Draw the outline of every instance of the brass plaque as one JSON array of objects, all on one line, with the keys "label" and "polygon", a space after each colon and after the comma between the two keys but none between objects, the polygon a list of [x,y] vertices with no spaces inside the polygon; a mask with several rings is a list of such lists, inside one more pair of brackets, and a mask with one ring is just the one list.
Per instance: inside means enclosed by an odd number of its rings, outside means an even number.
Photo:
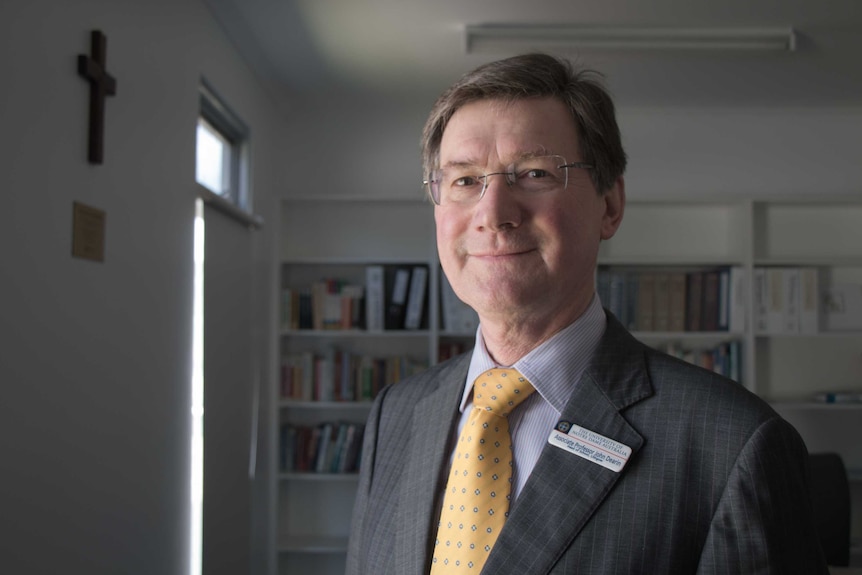
[{"label": "brass plaque", "polygon": [[106,212],[77,202],[73,202],[73,229],[72,256],[99,262],[104,262]]}]

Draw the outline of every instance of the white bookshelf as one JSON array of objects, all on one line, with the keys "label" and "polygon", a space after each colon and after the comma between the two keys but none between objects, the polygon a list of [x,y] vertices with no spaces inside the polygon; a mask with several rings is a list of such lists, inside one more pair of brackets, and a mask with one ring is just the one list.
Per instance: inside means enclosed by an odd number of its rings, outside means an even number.
[{"label": "white bookshelf", "polygon": [[[439,342],[454,339],[470,339],[472,335],[443,333],[439,320],[439,265],[437,260],[432,207],[420,196],[410,199],[378,197],[329,196],[283,200],[280,218],[279,291],[282,286],[304,286],[325,277],[336,277],[363,283],[367,265],[426,265],[428,269],[428,324],[426,329],[370,332],[359,329],[336,330],[280,329],[276,336],[281,354],[306,351],[317,352],[332,347],[358,354],[382,356],[406,356],[429,365],[436,362]],[[278,499],[277,530],[279,573],[343,573],[354,495],[358,480],[358,474],[281,472],[276,479]],[[306,425],[330,421],[364,422],[371,407],[371,401],[342,402],[301,401],[277,397],[278,421]],[[275,394],[281,388],[276,381]]]},{"label": "white bookshelf", "polygon": [[[816,266],[822,289],[835,283],[862,283],[862,198],[760,199],[717,198],[700,201],[683,197],[652,200],[629,200],[622,226],[615,237],[600,247],[599,266],[671,269],[740,266],[746,272],[746,297],[749,304],[753,296],[751,279],[756,266]],[[332,196],[286,199],[282,202],[280,271],[282,280],[298,284],[325,277],[344,275],[359,278],[366,265],[392,263],[429,265],[429,324],[427,330],[386,332],[282,330],[275,335],[280,351],[338,346],[369,353],[380,350],[407,354],[434,364],[440,344],[449,340],[469,342],[473,334],[447,334],[438,322],[441,274],[436,254],[432,206],[422,198]],[[853,487],[853,539],[862,538],[862,405],[826,405],[812,401],[815,393],[828,390],[862,390],[862,332],[829,332],[822,329],[813,334],[756,334],[749,305],[744,329],[738,332],[634,332],[635,336],[651,346],[677,344],[695,348],[710,347],[731,339],[739,342],[742,352],[742,384],[774,405],[801,433],[811,451],[837,451],[844,457]],[[342,573],[356,476],[283,473],[277,476],[279,573]],[[364,421],[371,404],[367,402],[356,404],[278,401],[280,421],[308,422],[336,420]]]}]

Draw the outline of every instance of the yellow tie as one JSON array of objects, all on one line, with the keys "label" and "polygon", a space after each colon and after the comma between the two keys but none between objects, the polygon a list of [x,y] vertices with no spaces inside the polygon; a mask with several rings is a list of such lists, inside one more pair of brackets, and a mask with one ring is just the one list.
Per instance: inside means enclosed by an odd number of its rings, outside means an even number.
[{"label": "yellow tie", "polygon": [[507,415],[535,390],[530,383],[515,369],[493,369],[482,374],[474,383],[473,409],[460,434],[446,489],[432,562],[431,575],[443,575],[480,572],[508,516],[512,476],[512,448]]}]

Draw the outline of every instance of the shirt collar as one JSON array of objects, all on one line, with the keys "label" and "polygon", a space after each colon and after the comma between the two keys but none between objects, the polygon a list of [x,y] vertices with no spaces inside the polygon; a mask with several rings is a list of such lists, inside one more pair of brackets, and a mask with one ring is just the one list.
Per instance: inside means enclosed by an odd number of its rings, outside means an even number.
[{"label": "shirt collar", "polygon": [[462,413],[470,401],[473,383],[478,376],[485,371],[499,367],[513,367],[526,377],[533,385],[539,394],[559,412],[562,411],[581,375],[586,368],[605,330],[607,320],[598,297],[594,295],[590,304],[583,314],[571,324],[531,351],[511,366],[499,366],[491,359],[484,342],[481,331],[481,323],[477,330],[476,340],[466,380],[460,408]]}]

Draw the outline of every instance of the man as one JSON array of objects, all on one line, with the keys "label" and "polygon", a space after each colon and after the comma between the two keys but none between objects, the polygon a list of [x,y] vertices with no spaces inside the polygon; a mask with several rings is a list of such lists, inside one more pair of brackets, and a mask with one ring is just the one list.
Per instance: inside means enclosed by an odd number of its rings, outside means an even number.
[{"label": "man", "polygon": [[[526,55],[488,64],[465,76],[438,99],[423,133],[425,179],[434,206],[440,262],[457,295],[477,311],[481,321],[474,350],[382,391],[369,417],[348,557],[349,574],[489,573],[494,574],[827,573],[813,526],[807,486],[806,450],[798,434],[763,402],[736,383],[644,347],[602,308],[593,288],[599,242],[612,238],[623,218],[625,159],[611,99],[590,72],[574,72],[567,62],[543,55]],[[486,406],[487,382],[518,382],[508,409]],[[500,435],[486,443],[473,419],[487,417]],[[490,459],[503,462],[491,472],[480,466]],[[483,451],[491,443],[504,443],[502,451]],[[492,484],[460,483],[485,480],[503,478]]]}]

